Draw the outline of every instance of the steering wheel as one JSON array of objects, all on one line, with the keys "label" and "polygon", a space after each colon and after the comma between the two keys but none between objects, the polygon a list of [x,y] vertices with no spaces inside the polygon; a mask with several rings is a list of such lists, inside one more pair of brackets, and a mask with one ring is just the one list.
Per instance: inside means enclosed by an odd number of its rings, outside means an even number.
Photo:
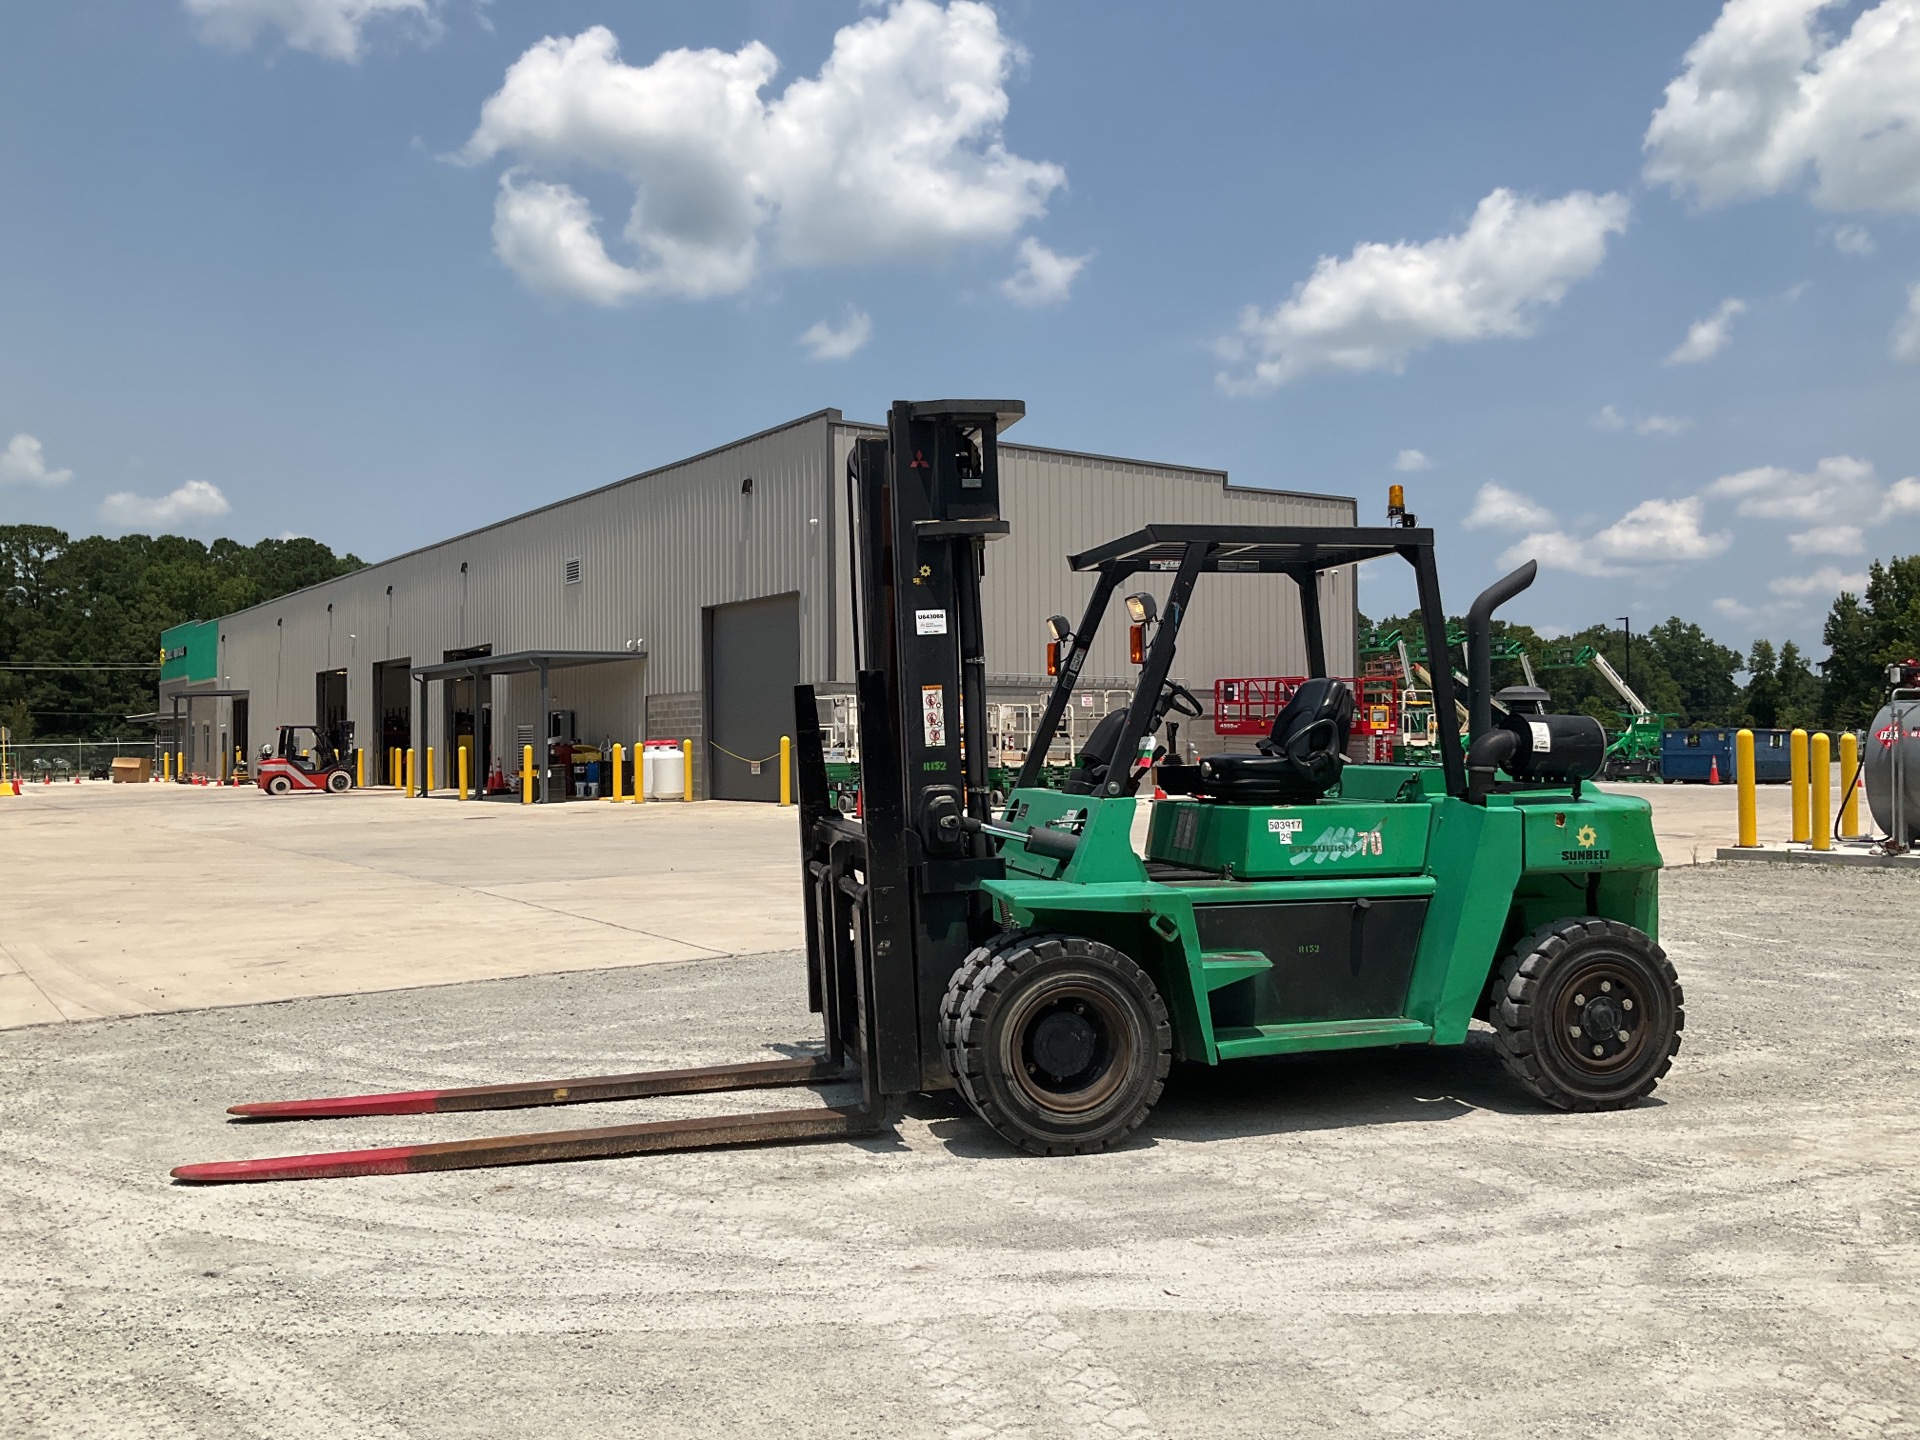
[{"label": "steering wheel", "polygon": [[1168,679],[1165,683],[1161,700],[1161,710],[1163,714],[1170,711],[1193,718],[1201,718],[1204,714],[1204,709],[1200,701],[1185,687]]}]

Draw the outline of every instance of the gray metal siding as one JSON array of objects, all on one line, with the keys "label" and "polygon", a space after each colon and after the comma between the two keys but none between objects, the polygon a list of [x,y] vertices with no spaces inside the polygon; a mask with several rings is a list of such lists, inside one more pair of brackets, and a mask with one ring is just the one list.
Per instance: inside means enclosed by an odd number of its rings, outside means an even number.
[{"label": "gray metal siding", "polygon": [[[636,735],[643,720],[643,693],[698,690],[701,607],[787,592],[801,595],[803,668],[816,675],[827,667],[835,599],[827,504],[828,416],[823,414],[737,444],[409,554],[226,618],[222,623],[222,674],[254,692],[255,726],[312,721],[315,671],[347,665],[351,711],[363,743],[378,735],[370,667],[382,659],[409,655],[416,664],[439,661],[445,651],[489,642],[497,654],[519,649],[623,649],[629,640],[644,639],[649,657],[643,664],[554,675],[556,704],[565,696],[591,697],[594,733],[614,726]],[[496,682],[496,734],[502,744],[532,716],[531,686]],[[564,585],[565,564],[580,559],[581,583]],[[436,743],[442,743],[437,686],[432,718]]]},{"label": "gray metal siding", "polygon": [[[1077,624],[1093,585],[1091,575],[1069,571],[1066,557],[1150,523],[1351,525],[1357,522],[1354,500],[1229,486],[1225,473],[1001,444],[1001,505],[1012,534],[988,546],[983,606],[988,664],[996,686],[1029,680],[1044,685],[1045,619],[1058,612]],[[1307,664],[1297,596],[1290,583],[1273,577],[1208,576],[1196,591],[1192,622],[1182,634],[1177,672],[1189,685],[1209,687],[1220,676],[1304,674]],[[1328,625],[1328,668],[1338,676],[1354,674],[1355,589],[1351,567],[1323,577],[1322,609]],[[1085,672],[1091,683],[1105,678],[1131,682],[1124,620],[1116,602]],[[843,423],[834,428],[835,474],[842,474],[854,439],[883,431]],[[851,616],[840,615],[837,681],[851,683]],[[835,489],[837,554],[846,565],[844,485]],[[1137,586],[1163,599],[1172,576],[1148,575]]]}]

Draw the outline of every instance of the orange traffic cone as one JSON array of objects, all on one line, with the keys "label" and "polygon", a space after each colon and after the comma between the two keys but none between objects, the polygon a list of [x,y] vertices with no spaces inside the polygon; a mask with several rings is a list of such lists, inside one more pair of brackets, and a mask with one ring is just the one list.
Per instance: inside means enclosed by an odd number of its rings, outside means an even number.
[{"label": "orange traffic cone", "polygon": [[1718,785],[1722,783],[1718,765],[1717,755],[1712,757],[1708,785]]}]

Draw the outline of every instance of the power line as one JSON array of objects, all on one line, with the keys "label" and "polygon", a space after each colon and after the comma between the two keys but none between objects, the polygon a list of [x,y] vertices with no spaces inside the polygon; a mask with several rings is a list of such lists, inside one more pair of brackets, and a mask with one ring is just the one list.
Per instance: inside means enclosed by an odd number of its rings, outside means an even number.
[{"label": "power line", "polygon": [[108,671],[148,671],[161,668],[157,663],[131,664],[84,663],[65,664],[42,662],[0,662],[0,671],[54,671],[77,672]]}]

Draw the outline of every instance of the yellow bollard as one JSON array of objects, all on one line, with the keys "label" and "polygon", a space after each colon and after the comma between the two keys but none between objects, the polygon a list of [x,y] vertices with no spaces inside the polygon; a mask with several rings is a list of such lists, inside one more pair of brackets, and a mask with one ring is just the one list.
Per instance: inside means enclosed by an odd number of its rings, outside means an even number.
[{"label": "yellow bollard", "polygon": [[435,746],[427,745],[425,752],[425,760],[422,787],[422,793],[430,796],[434,788],[435,776]]},{"label": "yellow bollard", "polygon": [[163,752],[163,772],[162,779],[169,782],[172,777],[172,752]]},{"label": "yellow bollard", "polygon": [[355,754],[356,780],[356,788],[365,789],[365,753],[363,749],[356,749]]},{"label": "yellow bollard", "polygon": [[458,800],[465,802],[468,797],[470,770],[470,748],[462,744],[458,749],[457,763],[458,777]]},{"label": "yellow bollard", "polygon": [[1857,784],[1859,741],[1856,735],[1849,731],[1842,735],[1840,743],[1840,766],[1842,783],[1845,788],[1840,807],[1840,834],[1845,839],[1859,836],[1859,788]]},{"label": "yellow bollard", "polygon": [[533,805],[535,796],[534,748],[531,744],[523,746],[522,763],[522,804]]},{"label": "yellow bollard", "polygon": [[633,748],[634,764],[634,783],[632,801],[637,805],[645,802],[645,789],[644,770],[645,750],[644,739],[637,739]]},{"label": "yellow bollard", "polygon": [[791,738],[783,735],[780,740],[780,771],[779,802],[780,806],[792,806],[792,794]]},{"label": "yellow bollard", "polygon": [[1757,848],[1757,790],[1754,734],[1750,729],[1742,729],[1737,733],[1735,766],[1738,797],[1738,845],[1743,848]]},{"label": "yellow bollard", "polygon": [[690,738],[682,741],[683,767],[683,801],[690,802],[694,800],[693,746]]},{"label": "yellow bollard", "polygon": [[1831,806],[1831,741],[1827,732],[1818,732],[1811,737],[1811,775],[1810,812],[1812,848],[1817,851],[1830,850],[1833,821]]},{"label": "yellow bollard", "polygon": [[1807,731],[1797,728],[1790,734],[1790,776],[1792,827],[1791,838],[1794,843],[1805,843],[1810,839],[1811,831],[1808,807],[1809,757]]},{"label": "yellow bollard", "polygon": [[183,751],[176,753],[174,771],[175,777],[182,780],[186,778],[185,756]]},{"label": "yellow bollard", "polygon": [[623,786],[623,773],[625,753],[623,745],[616,743],[612,748],[611,757],[612,769],[610,794],[608,798],[616,804],[624,799]]},{"label": "yellow bollard", "polygon": [[405,789],[407,798],[413,798],[416,793],[417,772],[416,761],[416,750],[412,747],[408,747],[405,752]]}]

